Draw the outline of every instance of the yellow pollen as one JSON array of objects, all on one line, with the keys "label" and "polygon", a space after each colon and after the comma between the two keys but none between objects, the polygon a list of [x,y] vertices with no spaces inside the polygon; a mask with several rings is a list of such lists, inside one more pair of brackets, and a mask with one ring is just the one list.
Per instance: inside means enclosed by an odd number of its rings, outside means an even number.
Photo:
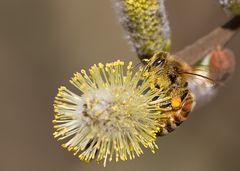
[{"label": "yellow pollen", "polygon": [[102,68],[100,69],[104,68],[104,65],[102,63],[100,63],[98,64],[99,68]]},{"label": "yellow pollen", "polygon": [[174,97],[173,99],[172,97],[171,103],[173,104],[171,104],[173,108],[177,108],[180,107],[180,106],[182,102],[182,101],[180,97]]},{"label": "yellow pollen", "polygon": [[95,115],[98,116],[102,113],[100,112],[96,112]]}]

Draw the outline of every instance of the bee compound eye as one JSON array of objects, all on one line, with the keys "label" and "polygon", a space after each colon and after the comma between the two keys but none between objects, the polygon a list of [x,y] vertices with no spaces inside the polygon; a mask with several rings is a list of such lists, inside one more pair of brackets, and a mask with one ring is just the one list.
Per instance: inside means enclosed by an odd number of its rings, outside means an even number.
[{"label": "bee compound eye", "polygon": [[161,66],[165,63],[165,59],[159,58],[157,59],[153,62],[152,66],[156,67]]}]

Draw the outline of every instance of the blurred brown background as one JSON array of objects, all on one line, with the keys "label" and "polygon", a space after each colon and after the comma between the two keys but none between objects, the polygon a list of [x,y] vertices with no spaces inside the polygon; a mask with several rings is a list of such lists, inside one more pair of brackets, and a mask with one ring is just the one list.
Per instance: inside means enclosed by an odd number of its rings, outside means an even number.
[{"label": "blurred brown background", "polygon": [[[148,151],[140,158],[128,162],[111,163],[105,168],[93,162],[89,164],[80,161],[70,153],[60,147],[58,143],[52,137],[52,128],[53,110],[52,103],[58,87],[63,84],[68,85],[68,81],[73,73],[83,68],[88,68],[91,64],[99,62],[108,62],[119,58],[126,61],[133,60],[138,63],[136,56],[131,50],[124,36],[116,14],[113,8],[111,0],[102,1],[97,0],[0,0],[0,79],[1,83],[0,98],[1,119],[0,130],[0,171],[7,171],[86,171],[98,170],[131,171],[153,171],[157,170],[164,171],[216,171],[239,170],[240,148],[240,123],[239,101],[240,95],[240,65],[240,34],[233,39],[229,45],[236,53],[237,61],[237,68],[235,74],[229,83],[221,91],[213,102],[207,106],[193,113],[187,122],[172,134],[158,140],[159,150],[156,154],[152,154]],[[225,22],[228,18],[217,5],[216,0],[167,0],[167,7],[172,30],[173,51],[179,50],[210,31],[217,26]]]}]

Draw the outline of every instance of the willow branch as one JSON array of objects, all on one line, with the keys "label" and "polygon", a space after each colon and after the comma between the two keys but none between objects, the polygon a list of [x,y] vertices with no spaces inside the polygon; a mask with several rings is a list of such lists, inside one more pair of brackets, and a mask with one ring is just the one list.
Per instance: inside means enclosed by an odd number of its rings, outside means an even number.
[{"label": "willow branch", "polygon": [[190,65],[195,63],[199,60],[211,50],[216,47],[220,46],[224,47],[238,31],[240,27],[240,16],[236,16],[232,18],[232,19],[222,26],[218,27],[211,32],[205,36],[201,38],[191,45],[190,45],[186,47],[182,50],[176,53],[175,55],[181,58],[189,63]]}]

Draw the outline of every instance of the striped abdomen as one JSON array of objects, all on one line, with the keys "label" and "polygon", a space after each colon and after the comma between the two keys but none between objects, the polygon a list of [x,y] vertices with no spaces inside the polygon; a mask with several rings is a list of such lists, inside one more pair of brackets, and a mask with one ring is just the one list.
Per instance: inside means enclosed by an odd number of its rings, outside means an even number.
[{"label": "striped abdomen", "polygon": [[175,130],[182,122],[186,120],[194,105],[194,100],[193,95],[189,89],[186,93],[185,97],[182,100],[181,98],[181,103],[179,107],[176,108],[172,107],[172,109],[168,111],[166,111],[164,115],[166,117],[161,118],[160,123],[160,131],[156,134],[159,136],[163,136]]}]

